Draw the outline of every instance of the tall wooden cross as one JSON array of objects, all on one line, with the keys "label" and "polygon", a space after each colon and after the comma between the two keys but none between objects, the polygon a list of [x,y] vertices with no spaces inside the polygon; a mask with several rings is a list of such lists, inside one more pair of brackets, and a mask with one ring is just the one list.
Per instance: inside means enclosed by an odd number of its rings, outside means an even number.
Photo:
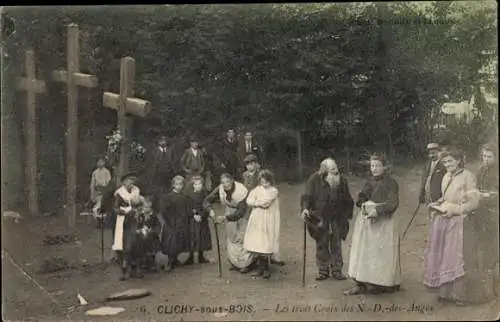
[{"label": "tall wooden cross", "polygon": [[37,137],[36,114],[36,94],[45,93],[46,89],[45,82],[41,80],[36,79],[34,51],[28,49],[26,52],[25,71],[26,77],[18,77],[16,86],[18,90],[22,90],[27,92],[27,110],[24,127],[25,137],[25,154],[26,158],[25,171],[25,186],[27,190],[28,204],[29,212],[33,215],[38,214],[39,209],[38,196],[38,178],[37,155]]},{"label": "tall wooden cross", "polygon": [[125,57],[121,59],[120,78],[120,94],[108,92],[103,92],[103,105],[110,108],[117,110],[118,118],[118,126],[122,136],[120,151],[120,158],[116,176],[117,180],[117,185],[119,185],[121,176],[125,174],[128,170],[129,166],[131,135],[131,124],[132,120],[129,115],[144,117],[150,112],[151,106],[150,102],[137,98],[133,98],[134,94],[134,89],[133,91],[135,72],[135,60],[130,57]]},{"label": "tall wooden cross", "polygon": [[67,70],[57,70],[53,72],[52,77],[55,81],[65,82],[67,86],[68,113],[67,118],[66,145],[66,157],[67,161],[66,168],[66,207],[65,211],[68,218],[69,229],[73,230],[76,218],[76,198],[77,176],[77,157],[78,135],[78,86],[82,86],[88,88],[95,88],[98,83],[97,76],[80,73],[80,63],[79,32],[78,25],[74,24],[68,25],[67,48]]}]

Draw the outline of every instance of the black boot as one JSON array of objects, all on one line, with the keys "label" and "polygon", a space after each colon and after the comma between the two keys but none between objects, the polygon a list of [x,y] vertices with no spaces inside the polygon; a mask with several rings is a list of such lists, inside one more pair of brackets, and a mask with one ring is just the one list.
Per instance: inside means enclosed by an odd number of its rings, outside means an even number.
[{"label": "black boot", "polygon": [[133,277],[136,278],[142,278],[144,277],[144,273],[143,275],[141,268],[139,264],[137,264],[134,269],[133,272]]},{"label": "black boot", "polygon": [[209,263],[209,261],[204,257],[203,252],[199,251],[201,252],[198,252],[198,263]]},{"label": "black boot", "polygon": [[261,257],[263,256],[259,256],[257,259],[257,268],[255,272],[253,273],[252,274],[253,277],[258,277],[263,275],[264,274],[265,264],[265,260]]},{"label": "black boot", "polygon": [[263,275],[262,275],[264,279],[269,279],[271,277],[270,266],[270,261],[269,257],[265,257],[264,259],[263,257],[263,267],[264,267],[263,271]]},{"label": "black boot", "polygon": [[191,265],[194,264],[194,254],[192,253],[190,253],[188,258],[183,264],[183,266]]},{"label": "black boot", "polygon": [[122,273],[122,275],[120,279],[122,281],[128,280],[130,276],[130,268],[129,264],[127,260],[123,259],[121,267]]}]

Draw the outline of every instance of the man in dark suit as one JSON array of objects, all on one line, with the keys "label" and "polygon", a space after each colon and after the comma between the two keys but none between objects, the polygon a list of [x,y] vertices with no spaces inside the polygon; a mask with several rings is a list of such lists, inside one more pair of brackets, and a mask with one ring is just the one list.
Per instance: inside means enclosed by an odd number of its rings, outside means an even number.
[{"label": "man in dark suit", "polygon": [[174,151],[169,145],[166,136],[162,136],[158,139],[158,143],[152,151],[146,163],[145,173],[146,175],[145,183],[153,193],[158,192],[163,187],[169,187],[171,179],[175,176],[177,169],[177,162]]},{"label": "man in dark suit", "polygon": [[184,153],[181,159],[181,165],[186,177],[186,187],[191,186],[191,178],[195,176],[202,176],[204,172],[205,168],[205,163],[204,156],[202,151],[199,147],[199,143],[198,139],[193,135],[190,139],[190,147]]},{"label": "man in dark suit", "polygon": [[233,129],[229,129],[223,143],[222,148],[223,149],[222,154],[222,159],[223,171],[227,172],[236,178],[239,178],[241,173],[240,168],[240,161],[238,158],[238,143],[236,137],[235,131]]},{"label": "man in dark suit", "polygon": [[437,201],[441,196],[441,185],[443,177],[446,173],[446,170],[440,159],[440,146],[436,143],[428,143],[427,148],[429,161],[425,164],[424,170],[421,177],[421,181],[419,197],[419,204],[428,204]]},{"label": "man in dark suit", "polygon": [[241,164],[244,165],[244,159],[249,155],[255,155],[262,165],[263,163],[263,149],[261,145],[257,142],[250,131],[246,131],[244,135],[243,141],[239,144],[238,149],[238,156]]}]

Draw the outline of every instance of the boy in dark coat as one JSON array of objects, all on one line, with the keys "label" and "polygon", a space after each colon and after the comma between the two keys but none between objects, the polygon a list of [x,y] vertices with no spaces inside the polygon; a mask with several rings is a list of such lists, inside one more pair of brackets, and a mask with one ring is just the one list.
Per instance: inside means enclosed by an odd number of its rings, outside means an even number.
[{"label": "boy in dark coat", "polygon": [[191,213],[189,220],[190,244],[191,250],[190,255],[184,264],[189,265],[194,263],[194,252],[198,251],[198,263],[208,263],[209,261],[205,258],[203,252],[212,250],[211,235],[208,223],[208,211],[203,206],[203,202],[207,195],[205,188],[204,190],[203,178],[200,176],[196,176],[192,178],[191,185],[188,187],[187,192],[189,198]]},{"label": "boy in dark coat", "polygon": [[160,208],[161,214],[164,220],[164,225],[162,234],[161,249],[162,253],[168,256],[168,263],[164,270],[169,271],[180,264],[177,258],[180,253],[185,252],[190,252],[189,242],[188,219],[191,214],[191,209],[189,209],[189,199],[183,191],[184,187],[184,178],[181,176],[175,176],[172,180],[172,189],[169,193],[164,193],[160,201]]}]

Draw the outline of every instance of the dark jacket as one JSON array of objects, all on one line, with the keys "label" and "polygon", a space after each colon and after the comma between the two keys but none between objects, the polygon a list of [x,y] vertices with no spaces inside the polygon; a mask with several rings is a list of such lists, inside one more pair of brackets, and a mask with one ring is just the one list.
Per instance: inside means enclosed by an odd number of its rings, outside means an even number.
[{"label": "dark jacket", "polygon": [[353,207],[354,203],[349,191],[349,187],[346,179],[342,175],[340,178],[340,183],[337,189],[331,189],[328,183],[324,180],[324,176],[314,172],[307,181],[305,194],[301,198],[301,210],[308,209],[311,213],[312,220],[308,224],[309,233],[315,239],[320,235],[327,232],[328,226],[326,223],[336,221],[340,227],[341,238],[345,240],[349,230],[349,225],[348,220],[352,219]]},{"label": "dark jacket", "polygon": [[[431,176],[430,185],[430,190],[431,202],[434,202],[441,198],[441,185],[443,177],[446,173],[446,169],[440,160],[438,161]],[[431,161],[428,161],[425,166],[421,178],[419,198],[419,203],[425,203],[425,189],[426,181],[430,171]]]},{"label": "dark jacket", "polygon": [[396,181],[388,174],[377,177],[370,177],[366,182],[358,196],[358,199],[355,204],[359,207],[365,202],[369,200],[380,204],[376,206],[377,216],[381,218],[389,218],[392,216],[399,206],[399,187]]},{"label": "dark jacket", "polygon": [[256,156],[258,160],[261,165],[264,163],[263,157],[264,157],[263,153],[263,149],[260,143],[256,140],[252,138],[250,149],[250,151],[246,151],[246,144],[245,140],[241,140],[238,146],[238,157],[240,161],[241,164],[244,164],[244,160],[246,156],[252,154]]},{"label": "dark jacket", "polygon": [[[195,157],[194,153],[190,147],[189,149],[185,150],[185,151],[181,159],[181,164],[184,172],[193,174],[195,173],[200,174],[204,172],[205,166],[204,156],[202,150],[197,150],[197,154]],[[186,171],[189,170],[190,172]]]}]

